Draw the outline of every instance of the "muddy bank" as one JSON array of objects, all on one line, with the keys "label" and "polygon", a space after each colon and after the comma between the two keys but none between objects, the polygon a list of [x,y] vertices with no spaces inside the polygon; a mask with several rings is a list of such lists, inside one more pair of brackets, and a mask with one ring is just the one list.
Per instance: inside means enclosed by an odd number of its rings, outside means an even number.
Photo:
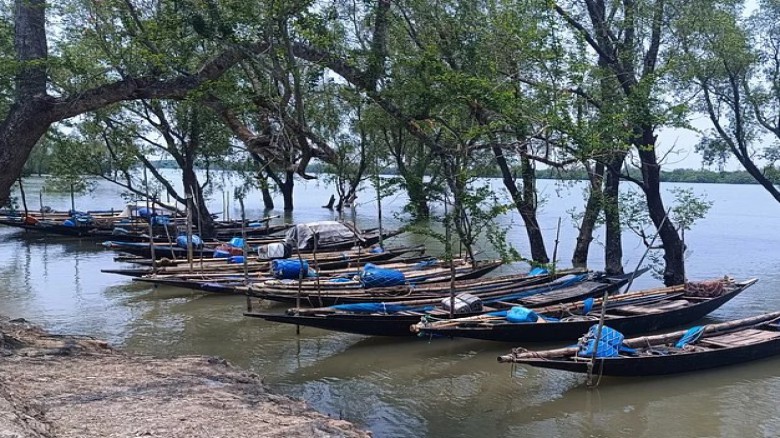
[{"label": "muddy bank", "polygon": [[216,358],[188,357],[165,359],[131,355],[113,349],[103,341],[82,337],[52,335],[22,320],[0,320],[0,437],[225,437],[367,437],[371,435],[348,422],[329,418],[310,409],[303,402],[268,393],[257,376],[245,373]]}]

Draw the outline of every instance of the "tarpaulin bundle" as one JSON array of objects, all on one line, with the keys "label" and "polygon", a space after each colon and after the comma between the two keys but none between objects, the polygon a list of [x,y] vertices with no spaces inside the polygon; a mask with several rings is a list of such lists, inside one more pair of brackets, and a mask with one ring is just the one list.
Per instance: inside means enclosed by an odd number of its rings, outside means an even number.
[{"label": "tarpaulin bundle", "polygon": [[306,278],[309,273],[309,266],[307,260],[296,260],[279,259],[271,261],[271,270],[275,278],[282,279],[291,279]]},{"label": "tarpaulin bundle", "polygon": [[[200,248],[203,246],[203,242],[198,235],[192,234],[192,246],[195,248]],[[187,248],[187,235],[179,235],[176,240],[178,246],[183,248]]]},{"label": "tarpaulin bundle", "polygon": [[360,281],[364,288],[383,287],[396,286],[405,284],[406,279],[403,272],[393,269],[380,268],[368,262],[364,267],[360,275]]},{"label": "tarpaulin bundle", "polygon": [[525,307],[521,306],[513,306],[507,313],[506,318],[508,322],[515,323],[527,323],[536,322],[540,317],[533,311]]}]

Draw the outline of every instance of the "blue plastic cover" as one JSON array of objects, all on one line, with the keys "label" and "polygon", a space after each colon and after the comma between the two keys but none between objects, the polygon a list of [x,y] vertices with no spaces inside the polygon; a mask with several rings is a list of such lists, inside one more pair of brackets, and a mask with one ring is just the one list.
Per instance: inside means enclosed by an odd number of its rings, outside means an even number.
[{"label": "blue plastic cover", "polygon": [[540,267],[535,267],[526,275],[531,276],[535,276],[546,275],[550,273],[547,269]]},{"label": "blue plastic cover", "polygon": [[436,266],[438,265],[439,261],[436,259],[430,258],[432,259],[424,260],[419,262],[414,265],[414,269],[419,270],[420,270]]},{"label": "blue plastic cover", "polygon": [[230,258],[229,256],[228,263],[231,264],[239,264],[244,263],[244,256],[231,256]]},{"label": "blue plastic cover", "polygon": [[382,287],[396,286],[405,284],[406,280],[403,272],[393,269],[379,268],[372,264],[368,263],[364,267],[360,275],[360,282],[365,288]]},{"label": "blue plastic cover", "polygon": [[63,221],[62,225],[68,227],[74,227],[77,225],[72,220],[68,219],[67,219]]},{"label": "blue plastic cover", "polygon": [[[176,242],[178,246],[183,248],[187,248],[187,240],[188,240],[186,235],[181,235],[177,237]],[[192,244],[194,248],[201,248],[203,245],[203,243],[199,236],[192,234]]]},{"label": "blue plastic cover", "polygon": [[170,224],[170,219],[168,216],[164,216],[160,215],[161,216],[154,216],[153,219],[153,224],[156,225],[160,225],[164,226]]},{"label": "blue plastic cover", "polygon": [[137,209],[138,216],[145,218],[150,218],[153,214],[153,210],[151,210],[145,207]]},{"label": "blue plastic cover", "polygon": [[532,323],[536,322],[539,318],[537,314],[533,311],[529,309],[522,306],[513,306],[507,313],[506,318],[508,322],[513,323]]},{"label": "blue plastic cover", "polygon": [[704,326],[694,326],[685,332],[685,333],[675,345],[676,348],[684,348],[688,344],[697,341],[701,337],[704,332]]},{"label": "blue plastic cover", "polygon": [[247,226],[252,228],[259,227],[263,226],[263,224],[258,222],[255,222],[247,224]]},{"label": "blue plastic cover", "polygon": [[[622,343],[624,339],[624,335],[618,331],[606,326],[602,327],[596,350],[595,358],[617,357],[622,349]],[[580,357],[592,357],[598,329],[598,325],[593,325],[581,340],[577,355]]]},{"label": "blue plastic cover", "polygon": [[586,299],[583,302],[583,310],[582,315],[587,315],[592,310],[594,303],[594,298],[591,297]]},{"label": "blue plastic cover", "polygon": [[303,272],[302,277],[306,278],[308,274],[309,268],[308,262],[305,260],[297,260],[277,259],[271,261],[271,270],[275,278],[281,279],[298,280]]},{"label": "blue plastic cover", "polygon": [[239,237],[234,237],[229,241],[229,245],[234,247],[237,248],[243,248],[244,246],[244,239],[243,239]]},{"label": "blue plastic cover", "polygon": [[213,254],[213,257],[216,258],[227,258],[231,257],[231,256],[230,252],[222,250],[215,250]]}]

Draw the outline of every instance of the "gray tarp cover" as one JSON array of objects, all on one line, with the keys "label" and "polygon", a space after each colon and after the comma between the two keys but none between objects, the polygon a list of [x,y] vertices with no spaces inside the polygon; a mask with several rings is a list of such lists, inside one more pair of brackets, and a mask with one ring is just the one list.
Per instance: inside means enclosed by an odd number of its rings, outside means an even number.
[{"label": "gray tarp cover", "polygon": [[343,224],[335,221],[324,221],[304,224],[298,224],[288,230],[285,236],[285,242],[293,248],[297,247],[302,250],[309,250],[314,248],[314,234],[316,233],[319,238],[317,243],[318,247],[325,247],[347,241],[355,240],[355,235],[352,230]]}]

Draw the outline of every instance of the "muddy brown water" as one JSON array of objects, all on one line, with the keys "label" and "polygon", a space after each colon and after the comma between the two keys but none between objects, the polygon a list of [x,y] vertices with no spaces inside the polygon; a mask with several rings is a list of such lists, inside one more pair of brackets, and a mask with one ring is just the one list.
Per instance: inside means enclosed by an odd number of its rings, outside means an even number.
[{"label": "muddy brown water", "polygon": [[[295,328],[242,317],[245,298],[207,295],[171,288],[155,288],[99,271],[113,265],[114,254],[89,241],[49,238],[0,227],[0,314],[24,317],[52,331],[94,335],[134,352],[162,355],[195,354],[221,356],[260,375],[276,391],[302,398],[320,411],[355,422],[382,437],[566,436],[571,437],[678,437],[777,436],[780,425],[780,357],[704,373],[640,379],[603,379],[597,391],[584,388],[584,376],[496,363],[495,356],[508,352],[514,345],[462,340],[390,339],[366,337],[305,328],[296,336]],[[780,309],[780,207],[757,186],[703,185],[687,185],[715,202],[710,214],[685,235],[690,249],[687,270],[691,279],[730,275],[737,278],[758,277],[761,281],[709,317],[713,320],[742,317]],[[540,212],[545,234],[552,246],[557,218],[563,217],[559,255],[566,266],[576,233],[565,211],[581,204],[581,187],[544,182],[540,185],[547,199]],[[296,189],[297,211],[286,219],[299,222],[334,218],[333,213],[321,208],[331,193],[324,185],[309,183]],[[118,190],[100,184],[93,193],[76,197],[77,209],[121,207]],[[376,226],[376,208],[369,189],[358,197],[357,220],[361,226]],[[383,200],[384,226],[397,226],[405,200],[400,193]],[[498,219],[510,229],[507,239],[524,252],[524,231],[516,214]],[[644,251],[637,239],[626,234],[624,245],[626,267],[634,267]],[[44,204],[61,210],[70,208],[70,194],[44,193]],[[30,208],[37,208],[40,181],[32,179],[25,184]],[[427,237],[404,235],[390,243],[427,243],[434,254],[439,247]],[[648,275],[635,281],[635,288],[658,286],[659,282]],[[592,267],[601,267],[601,246],[593,244]],[[247,201],[250,216],[260,215],[257,198]],[[524,271],[528,267],[520,264],[504,268],[503,272]],[[214,212],[222,209],[221,194],[215,193]],[[482,257],[490,257],[490,249],[482,248]],[[230,179],[225,180],[226,190],[232,193]],[[231,205],[231,217],[240,215]],[[487,181],[500,189],[500,182]],[[263,305],[281,311],[284,307]]]}]

